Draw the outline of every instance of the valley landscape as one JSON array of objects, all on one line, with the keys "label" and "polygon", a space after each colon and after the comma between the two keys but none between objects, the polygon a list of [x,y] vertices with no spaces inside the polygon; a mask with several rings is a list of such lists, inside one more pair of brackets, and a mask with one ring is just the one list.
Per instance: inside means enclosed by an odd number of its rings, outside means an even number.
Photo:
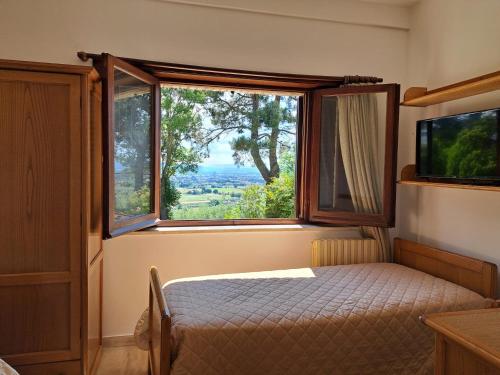
[{"label": "valley landscape", "polygon": [[228,217],[241,199],[245,188],[252,186],[260,186],[264,185],[264,181],[257,169],[253,167],[226,165],[210,165],[200,166],[197,172],[174,176],[172,180],[176,189],[181,193],[179,202],[173,209],[173,219],[179,220],[200,219],[198,218],[211,219],[223,219]]}]

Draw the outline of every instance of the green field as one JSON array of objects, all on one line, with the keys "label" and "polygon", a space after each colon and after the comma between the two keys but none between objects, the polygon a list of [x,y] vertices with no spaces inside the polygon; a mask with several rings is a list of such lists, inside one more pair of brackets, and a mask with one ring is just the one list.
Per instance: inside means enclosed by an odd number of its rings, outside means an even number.
[{"label": "green field", "polygon": [[215,189],[219,193],[202,193],[194,195],[195,194],[187,194],[191,190],[195,190],[197,189],[179,188],[179,192],[181,193],[181,197],[179,201],[180,205],[196,205],[213,200],[226,200],[231,199],[231,193],[241,194],[244,189],[238,188],[221,188]]},{"label": "green field", "polygon": [[[238,202],[243,191],[243,188],[226,187],[211,189],[213,191],[202,193],[200,189],[178,188],[181,195],[178,204],[173,211],[173,219],[178,220],[201,219],[224,219],[226,214],[228,214]],[[189,193],[196,190],[196,194]],[[215,189],[216,193],[213,192]]]}]

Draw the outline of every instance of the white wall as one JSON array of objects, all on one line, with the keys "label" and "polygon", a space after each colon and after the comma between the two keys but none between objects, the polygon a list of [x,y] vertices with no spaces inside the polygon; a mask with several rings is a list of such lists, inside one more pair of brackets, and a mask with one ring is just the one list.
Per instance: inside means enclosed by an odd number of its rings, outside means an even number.
[{"label": "white wall", "polygon": [[[166,0],[21,0],[0,0],[0,54],[1,58],[66,63],[81,63],[76,56],[76,51],[83,50],[99,53],[105,51],[116,55],[172,62],[245,69],[316,74],[377,74],[389,79],[401,78],[405,69],[405,47],[408,13],[397,7],[361,3],[352,7],[352,1],[340,0],[320,1],[324,20],[316,20],[318,13],[311,12],[302,18],[259,13],[253,0],[236,1],[241,9],[245,1],[252,12],[180,4]],[[281,7],[284,14],[289,7],[286,1],[274,0],[278,7],[265,6],[262,12],[278,13]],[[292,1],[295,12],[304,10],[303,1]],[[381,27],[362,26],[368,22],[365,14],[370,14],[374,23]],[[346,22],[334,22],[334,14],[342,14]],[[400,18],[400,22],[392,22],[387,15]],[[222,0],[211,2],[223,5]],[[211,3],[206,0],[198,3]],[[269,2],[262,1],[262,6]]]},{"label": "white wall", "polygon": [[[411,18],[409,38],[408,83],[412,86],[425,86],[429,89],[500,70],[500,23],[497,18],[500,14],[500,2],[496,0],[422,0],[413,10]],[[398,232],[403,237],[494,262],[500,264],[500,193],[492,192],[398,186]],[[405,119],[401,124],[401,149],[399,165],[413,163],[415,159],[415,123],[417,119],[496,107],[500,107],[500,96],[499,91],[430,107],[423,110],[411,108],[400,108]]]},{"label": "white wall", "polygon": [[[404,82],[407,66],[407,44],[409,13],[405,8],[343,0],[315,0],[314,7],[305,7],[302,1],[262,1],[240,0],[231,3],[250,11],[239,11],[213,7],[186,5],[158,0],[0,0],[0,58],[78,64],[75,53],[80,50],[99,53],[104,51],[123,56],[173,62],[254,70],[327,75],[361,74],[381,76],[388,82]],[[182,276],[308,266],[310,243],[315,238],[353,235],[348,232],[331,230],[299,230],[291,232],[221,232],[198,234],[177,234],[157,233],[125,236],[105,242],[105,265],[104,336],[130,334],[147,297],[147,273],[149,265],[157,265],[164,280]],[[213,2],[202,0],[198,2],[224,5],[224,0]],[[280,16],[286,10],[290,15]]]}]

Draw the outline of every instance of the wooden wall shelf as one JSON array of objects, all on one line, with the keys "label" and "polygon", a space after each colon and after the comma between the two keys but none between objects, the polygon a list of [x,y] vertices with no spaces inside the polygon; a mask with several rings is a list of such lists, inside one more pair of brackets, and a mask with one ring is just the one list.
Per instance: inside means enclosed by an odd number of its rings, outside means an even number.
[{"label": "wooden wall shelf", "polygon": [[425,186],[443,188],[461,189],[470,190],[474,190],[493,191],[500,192],[500,186],[473,185],[455,184],[447,183],[433,182],[422,180],[417,179],[415,175],[416,173],[415,165],[411,164],[404,167],[401,172],[401,180],[397,183],[403,185]]},{"label": "wooden wall shelf", "polygon": [[424,87],[412,87],[405,91],[404,100],[401,105],[406,106],[423,107],[448,101],[459,99],[500,89],[500,70],[493,73],[477,77],[464,81],[429,91]]}]

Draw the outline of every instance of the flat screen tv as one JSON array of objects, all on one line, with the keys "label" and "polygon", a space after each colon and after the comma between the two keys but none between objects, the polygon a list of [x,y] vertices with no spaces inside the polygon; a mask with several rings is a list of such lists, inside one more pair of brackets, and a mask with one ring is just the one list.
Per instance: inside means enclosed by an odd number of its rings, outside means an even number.
[{"label": "flat screen tv", "polygon": [[416,173],[417,177],[424,179],[457,183],[485,185],[500,185],[500,108],[417,121],[417,140]]}]

